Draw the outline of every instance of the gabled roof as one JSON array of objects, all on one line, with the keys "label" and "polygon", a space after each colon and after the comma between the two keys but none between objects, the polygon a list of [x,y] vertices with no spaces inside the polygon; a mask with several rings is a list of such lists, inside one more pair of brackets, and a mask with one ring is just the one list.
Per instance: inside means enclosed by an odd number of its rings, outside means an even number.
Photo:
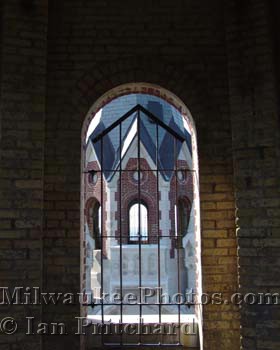
[{"label": "gabled roof", "polygon": [[[106,179],[109,181],[114,171],[118,168],[122,152],[124,145],[128,140],[132,141],[131,134],[137,122],[137,128],[134,136],[140,134],[140,141],[147,151],[155,164],[156,169],[156,156],[158,147],[158,167],[164,177],[167,181],[171,176],[174,165],[175,153],[177,158],[183,143],[185,141],[191,154],[191,136],[178,116],[174,117],[169,113],[168,118],[164,114],[166,111],[167,107],[156,101],[147,100],[145,105],[151,109],[147,109],[140,104],[136,104],[127,112],[117,118],[114,117],[118,111],[116,102],[112,109],[105,106],[101,116],[100,122],[90,136],[90,141],[94,148],[100,164],[102,164]],[[103,160],[101,160],[101,153],[103,150]],[[120,110],[123,110],[121,103]],[[132,100],[135,101],[134,94]],[[126,144],[127,149],[130,147]],[[155,111],[158,115],[154,114]]]}]

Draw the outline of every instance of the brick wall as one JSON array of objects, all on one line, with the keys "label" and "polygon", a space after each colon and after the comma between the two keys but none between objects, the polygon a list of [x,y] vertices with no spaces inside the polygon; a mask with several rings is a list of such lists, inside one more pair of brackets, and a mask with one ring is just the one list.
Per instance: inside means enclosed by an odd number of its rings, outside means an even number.
[{"label": "brick wall", "polygon": [[[239,286],[242,293],[260,293],[279,292],[279,279],[277,275],[279,268],[279,159],[279,126],[278,97],[275,90],[277,74],[273,57],[273,48],[271,26],[270,2],[262,1],[249,1],[245,4],[230,4],[227,14],[228,21],[227,34],[229,65],[229,84],[233,146],[235,183],[237,215],[239,256]],[[241,343],[243,349],[278,349],[280,344],[279,337],[279,306],[247,305],[241,308],[241,331],[242,339]]]},{"label": "brick wall", "polygon": [[[277,275],[279,259],[279,124],[275,77],[276,73],[273,55],[267,1],[229,1],[226,5],[222,0],[205,1],[143,1],[137,4],[126,1],[118,2],[63,0],[38,1],[2,0],[3,8],[1,28],[2,45],[1,52],[1,199],[0,217],[1,237],[0,254],[1,258],[0,277],[2,285],[41,285],[48,291],[79,291],[80,271],[80,205],[81,137],[82,124],[90,107],[105,92],[123,83],[145,81],[162,86],[177,95],[189,108],[196,124],[199,154],[202,232],[202,267],[204,292],[220,291],[229,295],[236,290],[239,282],[241,291],[276,291],[279,286]],[[228,305],[207,305],[204,309],[204,349],[240,349],[239,314],[241,318],[242,348],[247,349],[279,349],[279,310],[275,307],[248,306],[241,309]],[[0,348],[7,350],[40,348],[49,349],[78,349],[78,336],[56,337],[25,337],[22,329],[16,336],[0,336]],[[12,313],[21,319],[26,313],[50,321],[58,320],[74,326],[79,306],[57,306],[2,308],[3,314]],[[239,268],[237,274],[236,215],[238,228]]]},{"label": "brick wall", "polygon": [[[42,262],[43,232],[43,189],[45,114],[46,106],[46,60],[48,8],[48,1],[36,1],[29,7],[18,1],[1,1],[2,14],[1,31],[1,123],[2,128],[0,144],[1,154],[1,171],[0,190],[1,196],[0,233],[0,281],[0,285],[12,288],[16,286],[29,287],[41,287],[43,272]],[[19,306],[1,307],[1,317],[12,316],[19,322],[18,331],[15,335],[11,336],[1,334],[0,348],[4,350],[25,348],[36,349],[40,346],[40,337],[25,337],[25,330],[26,323],[24,317],[32,315],[38,320],[42,319],[40,306],[23,305]]]}]

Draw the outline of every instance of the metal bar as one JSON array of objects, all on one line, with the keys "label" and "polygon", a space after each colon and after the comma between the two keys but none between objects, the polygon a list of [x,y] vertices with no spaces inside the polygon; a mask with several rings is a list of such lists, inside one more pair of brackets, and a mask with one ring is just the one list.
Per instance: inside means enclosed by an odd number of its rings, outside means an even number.
[{"label": "metal bar", "polygon": [[137,111],[139,113],[140,111],[147,115],[150,119],[154,120],[155,122],[166,130],[172,135],[176,138],[183,142],[185,141],[185,138],[176,132],[171,128],[163,122],[155,115],[146,109],[145,109],[142,105],[138,104],[120,118],[110,126],[103,131],[97,136],[92,140],[92,143],[96,143],[98,141],[103,137],[106,135],[120,123],[126,119],[135,112]]},{"label": "metal bar", "polygon": [[[156,185],[157,183],[157,191],[156,189],[157,195],[157,231],[158,259],[158,287],[160,291],[161,285],[161,278],[160,259],[161,255],[160,254],[160,223],[159,212],[160,214],[159,205],[159,173],[158,164],[159,150],[158,152],[159,144],[158,125],[157,123],[156,126],[156,170],[157,168],[156,174],[157,180]],[[159,324],[161,324],[161,299],[160,297],[159,310]],[[163,343],[162,342],[162,335],[160,335],[160,340],[159,344]]]},{"label": "metal bar", "polygon": [[[180,167],[180,169],[178,169],[178,171],[181,170],[186,172],[195,173],[197,172],[195,170],[187,169],[189,168]],[[157,171],[156,167],[155,169],[141,169],[142,172],[149,172],[153,171],[155,172]],[[135,168],[134,170],[126,169],[122,169],[122,172],[135,172]],[[168,171],[174,171],[174,168],[165,168],[161,170]],[[112,171],[112,169],[105,169],[102,171],[106,172]],[[94,172],[98,173],[101,172],[100,170],[94,170]],[[121,170],[117,170],[117,169],[113,171],[115,172],[119,172]],[[91,173],[92,171],[87,171],[83,173]]]},{"label": "metal bar", "polygon": [[101,139],[101,226],[100,224],[101,230],[101,289],[100,287],[101,295],[101,309],[102,325],[101,336],[101,340],[102,346],[104,343],[104,336],[103,332],[104,318],[104,310],[103,291],[103,253],[104,249],[103,244],[104,244],[103,239],[104,218],[104,212],[103,193],[103,139]]},{"label": "metal bar", "polygon": [[[138,108],[137,115],[137,132],[138,136],[137,140],[137,144],[138,170],[138,220],[138,232],[139,254],[139,262],[138,260],[139,266],[139,290],[141,290],[142,284],[142,278],[141,273],[142,275],[141,248],[141,243],[142,239],[141,230],[141,200],[140,179],[140,174],[141,160],[140,145],[141,147],[140,140],[140,112]],[[139,325],[141,328],[142,308],[142,294],[140,291],[139,296],[140,301],[139,310]],[[139,343],[141,343],[141,332],[139,332]]]},{"label": "metal bar", "polygon": [[[120,238],[120,236],[114,235],[103,235],[103,238]],[[160,238],[170,238],[170,235],[161,235]],[[135,245],[139,243],[137,241],[133,242],[135,241],[130,241],[129,245],[130,244],[136,243],[135,244]],[[144,242],[141,243],[144,244],[149,244],[151,243],[147,243],[145,240]],[[178,236],[183,237],[183,235],[182,234],[178,234]]]},{"label": "metal bar", "polygon": [[[180,265],[180,244],[178,232],[178,185],[177,158],[177,141],[175,137],[174,140],[174,164],[175,186],[175,204],[177,209],[176,212],[176,217],[175,226],[177,223],[177,227],[175,227],[175,231],[177,232],[177,236],[176,238],[177,242],[176,247],[177,245],[177,269],[178,289],[178,293],[180,293]],[[179,302],[178,307],[178,322],[180,326],[181,320],[181,306]],[[179,329],[179,343],[181,343],[181,339],[180,328]]]},{"label": "metal bar", "polygon": [[122,145],[122,123],[120,123],[119,132],[119,155],[120,159],[119,186],[119,227],[120,233],[119,231],[120,241],[120,293],[121,301],[120,310],[121,338],[121,342],[120,340],[121,346],[123,343],[123,325],[122,327],[123,321],[123,304],[122,300],[123,296],[123,290],[122,269],[122,159],[121,155]]}]

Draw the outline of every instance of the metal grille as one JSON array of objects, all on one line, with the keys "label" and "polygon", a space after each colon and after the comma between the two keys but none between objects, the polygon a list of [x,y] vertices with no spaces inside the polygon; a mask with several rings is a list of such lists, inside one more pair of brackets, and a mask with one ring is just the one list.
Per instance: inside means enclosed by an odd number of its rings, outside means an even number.
[{"label": "metal grille", "polygon": [[[164,123],[161,119],[140,105],[137,105],[98,135],[91,139],[100,160],[100,169],[94,170],[100,179],[101,200],[100,249],[99,255],[100,269],[100,290],[99,297],[89,304],[95,319],[101,322],[101,333],[98,339],[101,346],[160,346],[177,347],[182,345],[181,333],[179,329],[171,334],[146,334],[148,325],[153,329],[155,324],[165,326],[171,318],[173,324],[181,325],[182,305],[173,300],[162,303],[162,299],[157,299],[158,295],[153,295],[148,303],[143,298],[144,288],[158,291],[168,289],[165,284],[174,281],[172,288],[181,293],[185,286],[181,280],[182,274],[181,262],[183,258],[184,251],[182,245],[184,234],[177,223],[182,221],[178,208],[180,186],[177,182],[188,177],[192,179],[193,171],[179,161],[178,156],[186,140],[183,135]],[[129,213],[124,203],[130,195],[128,181],[135,190],[133,203],[137,205],[138,215],[134,214],[133,218],[139,222],[129,222]],[[110,157],[110,138],[118,144],[114,164],[109,167],[108,157]],[[171,258],[176,269],[173,268],[173,276],[166,276],[165,266]],[[124,331],[131,321],[137,329],[137,334],[129,334]],[[147,209],[147,228],[142,229],[145,211],[140,208],[144,202]],[[127,276],[133,267],[137,281],[131,284]],[[129,292],[137,297],[136,303],[132,305],[126,297]],[[114,195],[108,194],[109,182],[115,180]],[[169,184],[169,198],[164,198],[162,186]],[[103,294],[118,293],[119,299],[113,301],[110,294],[107,301]],[[104,224],[110,215],[115,215],[110,226]],[[133,238],[129,237],[131,225],[135,225]],[[117,208],[112,208],[108,203],[115,200]],[[165,220],[170,226],[169,230],[163,230]],[[147,204],[145,196],[151,198],[153,205]],[[108,276],[112,278],[109,290],[106,286],[108,281]],[[129,128],[135,132],[129,135],[127,124],[133,125]],[[112,261],[109,269],[114,272],[107,273],[109,259]],[[160,205],[169,209],[166,215]],[[144,182],[151,191],[143,190]],[[164,241],[169,243],[168,250],[164,245]],[[108,326],[118,324],[118,329]],[[133,163],[132,167],[128,167],[129,162]],[[150,154],[145,151],[148,146]],[[169,214],[169,218],[163,217]],[[134,234],[137,227],[137,235]]]}]

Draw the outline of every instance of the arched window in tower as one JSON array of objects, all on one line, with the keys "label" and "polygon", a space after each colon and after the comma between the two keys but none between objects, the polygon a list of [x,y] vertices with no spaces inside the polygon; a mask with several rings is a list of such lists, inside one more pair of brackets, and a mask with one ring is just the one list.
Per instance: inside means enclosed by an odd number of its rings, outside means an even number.
[{"label": "arched window in tower", "polygon": [[[94,308],[91,303],[87,310],[87,317],[94,323],[114,323],[122,325],[130,323],[192,323],[199,324],[201,310],[197,307],[177,303],[173,296],[179,293],[184,296],[190,292],[199,293],[201,286],[200,263],[200,235],[198,179],[198,168],[195,130],[187,110],[184,106],[177,106],[175,96],[167,98],[169,93],[165,91],[163,97],[159,97],[158,90],[155,94],[142,92],[148,90],[141,87],[139,92],[135,92],[135,84],[132,93],[128,94],[126,89],[116,97],[108,97],[93,110],[89,112],[89,121],[85,134],[83,166],[83,192],[84,204],[96,197],[91,216],[93,235],[89,237],[90,229],[82,234],[87,242],[95,241],[95,245],[85,244],[86,249],[92,249],[92,261],[88,259],[86,279],[83,285],[85,290],[92,290],[94,297]],[[151,339],[136,335],[129,339],[120,334],[114,336],[114,343],[121,345],[137,344],[144,345],[150,344]],[[153,298],[143,300],[141,289],[147,287],[152,295],[160,290],[162,294],[168,295],[173,302],[165,304],[164,300],[158,302]],[[174,345],[184,344],[179,331],[174,337],[166,340]],[[119,294],[118,302],[106,302],[102,295],[114,295]],[[101,338],[101,347],[111,342],[104,334]],[[132,292],[134,303],[124,302]],[[165,339],[154,338],[155,344],[161,343]],[[83,221],[90,222],[86,216]],[[96,176],[89,179],[91,173]]]},{"label": "arched window in tower", "polygon": [[143,242],[147,241],[148,239],[148,210],[146,206],[142,203],[135,203],[130,206],[129,211],[129,242],[132,243],[136,243],[140,240],[139,239]]}]

